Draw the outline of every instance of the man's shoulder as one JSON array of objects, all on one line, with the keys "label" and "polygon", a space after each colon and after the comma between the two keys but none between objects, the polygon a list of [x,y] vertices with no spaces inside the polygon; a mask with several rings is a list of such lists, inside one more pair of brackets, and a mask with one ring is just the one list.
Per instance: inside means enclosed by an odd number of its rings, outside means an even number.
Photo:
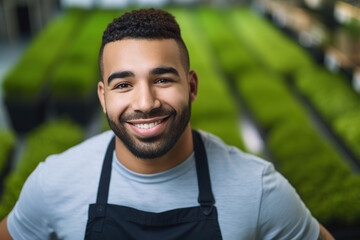
[{"label": "man's shoulder", "polygon": [[87,153],[92,154],[95,152],[105,152],[106,149],[111,139],[114,135],[114,133],[110,130],[109,130],[96,135],[91,137],[76,145],[70,148],[66,151],[61,154],[71,154],[78,151]]},{"label": "man's shoulder", "polygon": [[244,167],[245,166],[250,165],[257,168],[263,169],[267,168],[272,167],[272,163],[257,156],[253,154],[244,152],[244,151],[234,146],[229,145],[225,143],[222,139],[217,136],[205,131],[199,130],[200,133],[204,142],[208,157],[213,161],[220,161],[224,164],[224,161],[236,162],[240,164]]},{"label": "man's shoulder", "polygon": [[112,131],[106,131],[95,136],[91,137],[61,153],[48,156],[44,164],[48,169],[54,168],[58,169],[65,168],[80,166],[89,166],[95,161],[97,162],[102,161],[108,144],[113,136],[114,135]]},{"label": "man's shoulder", "polygon": [[[114,134],[110,131],[92,137],[69,149],[62,153],[51,155],[37,167],[33,174],[40,181],[43,188],[47,195],[58,194],[75,196],[77,191],[80,191],[85,188],[95,191],[97,186],[103,161],[107,146]],[[55,199],[51,197],[52,201]],[[67,186],[73,186],[70,188]]]},{"label": "man's shoulder", "polygon": [[[263,187],[264,177],[269,176],[273,179],[277,179],[279,176],[272,163],[254,155],[245,152],[233,146],[228,145],[218,137],[213,135],[213,134],[201,131],[201,134],[203,138],[207,154],[209,164],[209,168],[212,180],[215,182],[221,183],[221,186],[227,185],[235,187],[234,194],[236,193],[238,188],[239,188],[238,183],[242,183],[247,191],[251,189],[256,190],[252,194],[257,195],[262,188]],[[252,189],[248,187],[252,185]]]}]

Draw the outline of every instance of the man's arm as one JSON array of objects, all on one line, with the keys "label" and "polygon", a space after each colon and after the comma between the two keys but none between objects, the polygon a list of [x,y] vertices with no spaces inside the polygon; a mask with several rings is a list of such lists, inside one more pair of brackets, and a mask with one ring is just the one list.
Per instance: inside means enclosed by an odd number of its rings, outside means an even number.
[{"label": "man's arm", "polygon": [[323,225],[319,224],[320,228],[320,232],[319,235],[318,240],[335,240],[333,236],[327,231]]},{"label": "man's arm", "polygon": [[7,225],[7,217],[5,217],[0,223],[0,239],[3,240],[13,240],[8,230]]}]

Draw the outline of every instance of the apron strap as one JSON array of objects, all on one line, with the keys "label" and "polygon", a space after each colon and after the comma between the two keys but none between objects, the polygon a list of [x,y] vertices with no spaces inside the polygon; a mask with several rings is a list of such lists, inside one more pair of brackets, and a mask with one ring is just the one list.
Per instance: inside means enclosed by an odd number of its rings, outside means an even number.
[{"label": "apron strap", "polygon": [[[215,203],[215,200],[212,191],[208,165],[207,157],[204,145],[200,135],[196,130],[192,130],[195,157],[197,176],[199,193],[198,200],[202,210],[205,215],[209,215],[211,212]],[[115,148],[115,135],[111,140],[107,148],[103,163],[102,168],[98,190],[96,203],[104,206],[107,204],[109,189],[111,175],[112,161],[113,152]],[[104,211],[103,208],[99,210],[99,214],[102,215]]]},{"label": "apron strap", "polygon": [[197,131],[193,130],[192,132],[195,155],[196,166],[199,192],[198,201],[204,214],[208,216],[211,212],[215,203],[215,200],[212,191],[210,178],[207,157],[204,145],[202,139],[200,135]]},{"label": "apron strap", "polygon": [[111,175],[112,161],[113,152],[115,148],[115,135],[111,140],[107,148],[103,163],[99,185],[98,190],[96,203],[98,204],[102,204],[106,205],[107,204],[109,188]]}]

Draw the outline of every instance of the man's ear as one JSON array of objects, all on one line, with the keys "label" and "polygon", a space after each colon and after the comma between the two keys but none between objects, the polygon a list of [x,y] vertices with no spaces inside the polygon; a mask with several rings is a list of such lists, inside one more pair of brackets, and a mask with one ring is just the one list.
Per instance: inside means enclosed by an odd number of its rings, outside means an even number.
[{"label": "man's ear", "polygon": [[189,81],[189,86],[190,92],[191,102],[194,102],[197,96],[198,86],[198,78],[197,73],[193,70],[192,69],[189,73],[188,77]]},{"label": "man's ear", "polygon": [[105,99],[105,88],[104,83],[103,81],[99,81],[98,84],[97,92],[98,96],[100,102],[104,113],[106,114]]}]

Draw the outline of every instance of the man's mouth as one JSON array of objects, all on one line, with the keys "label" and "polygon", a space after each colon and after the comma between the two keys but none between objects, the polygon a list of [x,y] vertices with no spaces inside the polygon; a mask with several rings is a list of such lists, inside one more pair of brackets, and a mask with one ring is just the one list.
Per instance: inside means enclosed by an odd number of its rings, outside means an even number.
[{"label": "man's mouth", "polygon": [[128,123],[131,127],[131,128],[138,136],[147,137],[154,136],[159,134],[165,129],[166,123],[170,117],[171,116],[160,116],[162,117],[157,117],[149,119],[135,119],[128,121]]},{"label": "man's mouth", "polygon": [[152,128],[156,126],[165,120],[167,118],[163,118],[165,119],[158,120],[154,122],[148,123],[130,123],[133,125],[138,128],[144,129],[148,129]]}]

